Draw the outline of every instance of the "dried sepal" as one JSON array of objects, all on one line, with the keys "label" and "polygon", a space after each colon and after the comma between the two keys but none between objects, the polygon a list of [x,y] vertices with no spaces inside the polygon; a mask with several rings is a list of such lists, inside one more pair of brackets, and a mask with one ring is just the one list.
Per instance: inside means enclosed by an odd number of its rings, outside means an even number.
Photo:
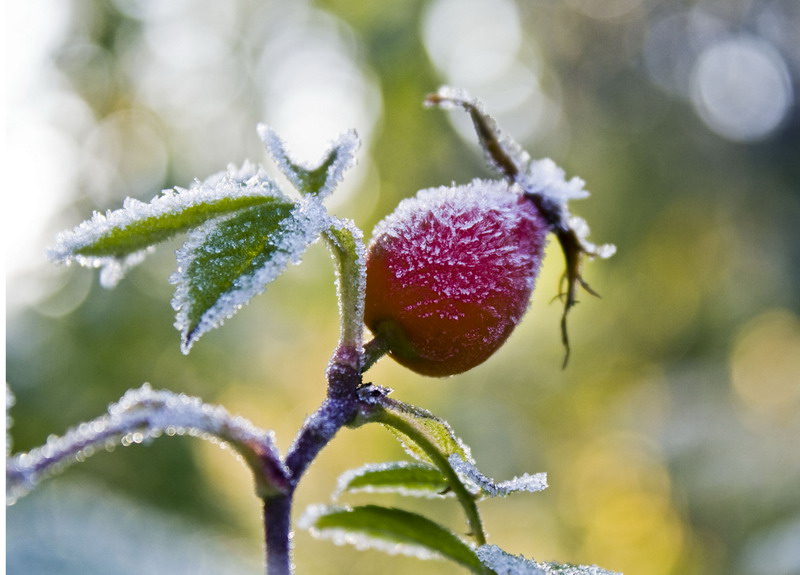
[{"label": "dried sepal", "polygon": [[564,309],[561,323],[562,339],[565,349],[565,366],[569,358],[570,347],[567,326],[567,314],[577,302],[577,291],[579,286],[594,296],[598,295],[582,277],[582,265],[585,257],[607,258],[615,253],[615,246],[608,244],[596,246],[587,240],[589,229],[585,221],[570,214],[568,207],[568,200],[585,198],[590,194],[583,188],[584,181],[576,177],[567,180],[563,170],[550,159],[531,160],[529,154],[499,128],[494,118],[485,112],[483,104],[464,90],[443,86],[437,92],[426,96],[425,105],[448,109],[457,106],[463,108],[471,117],[481,146],[491,167],[501,173],[505,178],[521,187],[525,196],[533,202],[550,225],[550,230],[556,235],[565,257],[565,268],[564,279],[566,286],[563,290]]}]

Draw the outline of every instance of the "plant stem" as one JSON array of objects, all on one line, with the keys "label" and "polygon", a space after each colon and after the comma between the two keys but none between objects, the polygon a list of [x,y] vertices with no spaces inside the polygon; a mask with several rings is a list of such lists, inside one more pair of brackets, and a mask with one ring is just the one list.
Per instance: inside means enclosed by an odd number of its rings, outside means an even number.
[{"label": "plant stem", "polygon": [[363,365],[361,369],[362,373],[365,372],[381,358],[388,353],[389,348],[385,340],[377,336],[364,345],[364,356]]},{"label": "plant stem", "polygon": [[287,494],[272,496],[264,499],[264,522],[266,549],[266,569],[267,575],[291,575],[292,571],[291,550],[291,512],[293,491]]},{"label": "plant stem", "polygon": [[327,397],[320,406],[304,423],[288,452],[285,459],[285,464],[289,474],[290,485],[286,492],[268,496],[264,500],[264,519],[267,575],[290,575],[292,571],[291,556],[291,511],[294,492],[301,477],[319,453],[342,427],[351,422],[356,415],[359,403],[356,391],[361,381],[359,369],[361,361],[360,352],[352,348],[339,347],[333,357],[327,370],[328,388]]}]

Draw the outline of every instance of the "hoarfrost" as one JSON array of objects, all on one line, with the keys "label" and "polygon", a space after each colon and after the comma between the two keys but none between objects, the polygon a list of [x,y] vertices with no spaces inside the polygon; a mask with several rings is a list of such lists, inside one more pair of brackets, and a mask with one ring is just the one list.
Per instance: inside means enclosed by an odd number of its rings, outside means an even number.
[{"label": "hoarfrost", "polygon": [[360,146],[360,141],[355,130],[349,130],[339,135],[337,139],[332,142],[316,166],[294,162],[290,157],[282,139],[272,127],[260,123],[257,128],[260,136],[267,150],[281,171],[298,191],[305,191],[308,184],[306,178],[309,173],[321,168],[328,162],[324,182],[319,189],[312,192],[320,199],[327,197],[343,179],[344,173],[357,163],[355,154]]},{"label": "hoarfrost", "polygon": [[454,453],[449,456],[449,462],[455,471],[473,483],[484,493],[490,497],[503,497],[515,492],[538,492],[547,488],[547,477],[545,473],[530,474],[526,473],[510,480],[498,483],[482,474],[477,468],[474,463],[465,461],[459,454]]},{"label": "hoarfrost", "polygon": [[320,505],[313,505],[308,507],[304,513],[298,521],[298,527],[309,531],[315,538],[330,540],[336,545],[352,545],[360,551],[371,549],[380,551],[392,555],[402,555],[409,556],[424,560],[435,559],[441,559],[443,556],[426,547],[409,543],[401,543],[347,530],[343,528],[318,528],[314,526],[320,517],[337,511],[349,511],[351,508]]},{"label": "hoarfrost", "polygon": [[582,566],[561,564],[545,562],[539,562],[520,556],[509,554],[496,545],[484,545],[479,547],[476,552],[478,557],[482,563],[491,569],[498,575],[622,575],[594,566]]},{"label": "hoarfrost", "polygon": [[[398,278],[400,287],[425,285],[442,298],[463,301],[482,302],[495,295],[511,294],[515,302],[520,299],[515,319],[519,318],[526,309],[543,250],[548,226],[533,207],[523,201],[521,187],[501,181],[474,180],[468,185],[420,190],[415,197],[402,200],[395,211],[376,226],[373,233],[373,243],[391,242],[390,272]],[[420,301],[418,305],[441,314],[448,314],[448,306],[438,301]],[[425,314],[425,309],[413,309],[414,315]]]},{"label": "hoarfrost", "polygon": [[273,434],[256,427],[242,417],[233,416],[222,407],[205,404],[198,398],[166,391],[155,391],[147,383],[138,389],[129,391],[116,403],[109,406],[107,414],[89,422],[83,423],[70,430],[62,437],[50,436],[45,444],[26,453],[16,454],[7,460],[7,500],[10,505],[34,488],[40,480],[86,458],[101,449],[109,449],[113,446],[139,444],[158,437],[165,432],[169,435],[186,434],[209,440],[230,443],[239,451],[256,455],[262,463],[270,466],[268,472],[276,487],[281,488],[287,482],[288,473],[274,444]]},{"label": "hoarfrost", "polygon": [[269,238],[278,248],[268,262],[251,274],[243,274],[234,281],[230,290],[222,294],[214,304],[203,312],[197,325],[191,325],[190,316],[194,302],[190,295],[190,279],[188,272],[196,258],[200,247],[228,218],[217,218],[190,232],[186,242],[176,253],[178,268],[169,281],[177,286],[171,305],[177,312],[175,327],[182,333],[181,350],[187,355],[193,344],[206,332],[221,325],[225,320],[231,317],[255,296],[263,292],[268,284],[276,279],[290,263],[298,264],[305,250],[319,238],[320,234],[331,225],[331,218],[318,200],[312,197],[298,203],[290,215],[282,222],[280,231]]},{"label": "hoarfrost", "polygon": [[226,171],[211,175],[202,182],[196,180],[189,189],[179,188],[165,190],[148,203],[129,198],[124,201],[123,208],[105,213],[94,212],[93,217],[71,230],[63,232],[57,237],[56,245],[47,252],[48,257],[55,262],[69,264],[73,262],[83,266],[101,268],[101,284],[105,287],[114,287],[131,267],[141,262],[150,250],[143,250],[121,256],[93,256],[81,255],[80,251],[95,244],[117,230],[124,230],[134,224],[180,214],[190,208],[211,204],[225,200],[250,197],[270,197],[286,199],[264,170],[250,162],[246,162],[239,168],[230,164]]}]

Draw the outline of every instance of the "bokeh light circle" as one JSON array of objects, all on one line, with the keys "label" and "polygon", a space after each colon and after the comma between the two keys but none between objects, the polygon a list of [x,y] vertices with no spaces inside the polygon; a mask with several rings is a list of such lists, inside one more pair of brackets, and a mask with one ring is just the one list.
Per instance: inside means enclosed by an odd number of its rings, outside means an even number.
[{"label": "bokeh light circle", "polygon": [[692,76],[691,100],[697,112],[710,129],[722,136],[733,141],[754,141],[764,139],[779,127],[787,115],[793,103],[793,93],[786,63],[778,52],[766,41],[748,36],[740,36],[727,39],[710,46],[702,52],[696,62]]}]

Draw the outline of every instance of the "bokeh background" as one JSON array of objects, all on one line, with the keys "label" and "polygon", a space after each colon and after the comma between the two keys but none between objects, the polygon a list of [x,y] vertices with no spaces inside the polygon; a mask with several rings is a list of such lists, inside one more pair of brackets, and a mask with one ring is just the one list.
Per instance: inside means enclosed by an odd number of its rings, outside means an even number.
[{"label": "bokeh background", "polygon": [[[548,156],[586,181],[592,197],[572,207],[592,225],[592,240],[618,244],[616,257],[587,264],[584,275],[603,298],[585,297],[571,315],[572,361],[562,371],[557,294],[563,258],[551,244],[530,312],[504,348],[480,368],[445,381],[419,377],[384,359],[368,377],[449,420],[469,445],[485,473],[502,480],[527,471],[548,471],[551,487],[544,493],[486,502],[483,507],[491,542],[536,559],[592,563],[633,575],[798,575],[800,571],[800,7],[796,0],[563,0],[407,0],[395,2],[277,0],[39,0],[7,4],[7,99],[5,191],[7,290],[7,378],[18,400],[11,412],[14,450],[26,450],[97,414],[126,390],[144,383],[201,396],[276,432],[282,450],[324,395],[324,367],[338,335],[331,259],[320,244],[223,328],[205,336],[187,357],[180,355],[170,304],[174,244],[165,246],[113,291],[102,290],[93,271],[51,266],[42,254],[58,231],[74,226],[95,210],[116,209],[126,195],[148,200],[163,188],[182,186],[250,157],[274,171],[254,131],[258,120],[275,125],[297,157],[313,161],[338,132],[354,126],[363,140],[358,166],[328,203],[333,213],[353,219],[367,232],[402,199],[423,188],[489,176],[464,114],[423,110],[422,97],[444,82],[471,90],[534,157]],[[260,509],[245,468],[224,450],[184,437],[94,456],[7,509],[8,573],[258,573],[261,553]],[[340,472],[356,465],[404,457],[391,435],[378,427],[342,432],[308,474],[298,493],[297,515],[310,503],[327,502]],[[298,573],[456,573],[456,566],[340,547],[296,533]],[[465,527],[453,501],[416,503],[375,496],[348,498],[347,503],[379,502],[423,510],[460,531]]]}]

